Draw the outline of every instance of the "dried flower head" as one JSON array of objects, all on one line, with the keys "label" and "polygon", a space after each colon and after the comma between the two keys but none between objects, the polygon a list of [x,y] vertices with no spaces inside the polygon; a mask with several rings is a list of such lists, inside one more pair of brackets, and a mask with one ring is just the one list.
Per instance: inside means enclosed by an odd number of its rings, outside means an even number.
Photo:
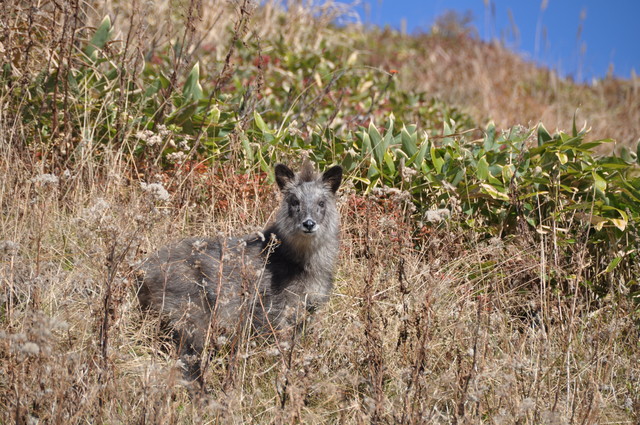
[{"label": "dried flower head", "polygon": [[142,182],[140,184],[143,191],[150,195],[151,198],[158,201],[167,201],[170,199],[170,195],[166,189],[162,185],[158,183],[153,183],[149,184]]}]

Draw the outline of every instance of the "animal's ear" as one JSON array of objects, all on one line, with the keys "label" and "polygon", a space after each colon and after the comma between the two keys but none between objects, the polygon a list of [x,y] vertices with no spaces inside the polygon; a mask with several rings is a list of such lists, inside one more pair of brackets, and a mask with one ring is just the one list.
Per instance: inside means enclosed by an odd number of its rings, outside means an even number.
[{"label": "animal's ear", "polygon": [[295,177],[294,172],[290,168],[283,164],[279,163],[275,167],[275,176],[277,184],[281,191],[284,191],[287,186],[292,182]]},{"label": "animal's ear", "polygon": [[328,185],[333,193],[336,193],[341,183],[342,179],[342,173],[343,171],[341,166],[334,166],[325,171],[322,175],[322,182]]}]

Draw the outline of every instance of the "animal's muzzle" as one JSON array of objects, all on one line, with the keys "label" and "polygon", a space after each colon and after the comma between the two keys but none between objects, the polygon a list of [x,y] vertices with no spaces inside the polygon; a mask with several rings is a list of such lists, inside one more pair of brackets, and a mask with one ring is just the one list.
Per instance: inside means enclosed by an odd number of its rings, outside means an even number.
[{"label": "animal's muzzle", "polygon": [[316,226],[316,222],[315,221],[311,219],[306,219],[302,224],[303,227],[305,232],[309,233],[315,231]]}]

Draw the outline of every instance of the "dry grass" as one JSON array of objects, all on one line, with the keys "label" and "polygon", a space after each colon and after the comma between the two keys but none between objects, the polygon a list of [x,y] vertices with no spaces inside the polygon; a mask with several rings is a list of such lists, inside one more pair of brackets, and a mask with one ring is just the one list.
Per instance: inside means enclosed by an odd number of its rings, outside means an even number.
[{"label": "dry grass", "polygon": [[[122,144],[89,145],[86,153],[67,163],[53,160],[74,136],[63,129],[51,140],[12,114],[21,98],[0,98],[0,367],[0,423],[374,423],[479,423],[564,424],[637,423],[640,418],[640,381],[637,313],[627,297],[594,301],[584,294],[577,278],[570,288],[556,288],[548,277],[580,269],[579,259],[568,265],[556,264],[551,236],[520,235],[519,240],[476,242],[473,234],[456,233],[446,225],[427,229],[417,250],[411,242],[413,227],[405,210],[377,196],[361,197],[346,183],[340,205],[343,218],[342,254],[332,301],[318,312],[310,327],[291,344],[271,345],[249,339],[212,355],[205,376],[209,396],[192,400],[182,384],[176,354],[154,317],[145,317],[138,307],[131,269],[148,252],[185,235],[247,232],[269,221],[278,196],[261,173],[236,176],[234,167],[166,175],[149,163],[140,171],[128,153],[136,128],[122,130]],[[222,74],[231,35],[222,29],[234,24],[238,11],[190,2],[161,2],[151,11],[147,2],[105,2],[95,6],[65,1],[66,12],[45,1],[52,14],[9,13],[15,28],[40,24],[44,30],[33,42],[33,52],[19,56],[14,68],[34,73],[54,63],[64,63],[65,51],[75,44],[65,38],[65,20],[76,3],[90,21],[108,11],[119,15],[130,47],[121,64],[135,68],[138,55],[160,38],[186,37],[193,48],[174,64],[183,68],[198,45],[218,43],[214,51]],[[334,9],[327,3],[328,12],[317,21],[301,8],[282,18],[270,5],[255,15],[247,31],[259,31],[263,39],[279,33],[283,19],[292,31],[283,31],[294,47],[329,35]],[[193,7],[193,32],[177,26],[160,28],[168,18]],[[89,132],[102,115],[87,118],[63,109],[60,114]],[[477,89],[452,83],[460,91],[450,96],[493,96],[491,82]],[[162,183],[169,195],[140,186],[138,170],[149,183]],[[531,109],[523,107],[505,113],[505,121]],[[19,44],[16,39],[3,38],[6,50]],[[496,104],[505,105],[514,94],[505,94]],[[24,7],[25,3],[13,1],[5,7]],[[59,150],[40,149],[49,143]],[[472,63],[482,60],[468,53]],[[340,33],[340,44],[349,38]]]},{"label": "dry grass", "polygon": [[[236,192],[222,218],[206,204],[177,206],[177,192],[164,202],[117,174],[99,175],[88,185],[80,172],[51,184],[39,183],[30,163],[3,148],[2,235],[19,246],[4,244],[2,271],[3,320],[0,353],[3,359],[0,400],[3,417],[22,423],[132,422],[151,423],[251,422],[355,423],[372,422],[403,423],[634,423],[639,401],[637,330],[626,300],[610,300],[595,310],[582,296],[567,297],[543,280],[551,261],[546,260],[546,246],[493,241],[469,247],[462,237],[442,228],[425,236],[424,251],[413,251],[405,242],[410,235],[401,211],[384,211],[378,201],[345,194],[341,205],[344,220],[342,256],[333,300],[318,313],[310,329],[291,346],[267,346],[247,340],[225,352],[214,353],[205,376],[210,397],[192,401],[180,383],[181,374],[170,342],[162,338],[156,318],[143,316],[137,305],[130,267],[147,251],[186,234],[215,234],[220,230],[247,229],[270,214],[276,194],[259,178],[243,184],[251,190]],[[118,170],[117,155],[105,165]],[[207,180],[216,176],[204,174],[197,178]]]}]

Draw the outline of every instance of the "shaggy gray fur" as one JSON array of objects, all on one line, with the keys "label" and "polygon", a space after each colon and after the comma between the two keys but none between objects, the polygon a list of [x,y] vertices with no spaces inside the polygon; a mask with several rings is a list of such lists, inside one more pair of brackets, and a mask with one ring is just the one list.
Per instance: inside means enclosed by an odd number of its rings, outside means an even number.
[{"label": "shaggy gray fur", "polygon": [[336,193],[342,180],[342,169],[338,165],[317,176],[310,163],[306,162],[297,174],[281,163],[275,166],[276,182],[284,195],[274,223],[261,234],[235,238],[212,239],[199,237],[186,239],[162,248],[142,263],[138,277],[140,285],[139,300],[143,307],[160,313],[164,323],[173,330],[188,379],[201,381],[200,356],[208,338],[221,335],[228,336],[240,333],[247,324],[262,334],[288,328],[299,323],[305,315],[327,301],[333,286],[333,275],[339,249],[339,216],[336,206]]}]

